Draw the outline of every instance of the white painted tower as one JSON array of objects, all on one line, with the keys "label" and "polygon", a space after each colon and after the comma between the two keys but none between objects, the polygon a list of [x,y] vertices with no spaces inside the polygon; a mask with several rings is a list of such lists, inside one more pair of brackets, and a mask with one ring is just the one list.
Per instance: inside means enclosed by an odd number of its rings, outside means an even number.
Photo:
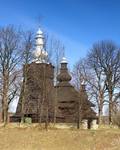
[{"label": "white painted tower", "polygon": [[40,28],[39,28],[36,34],[35,41],[36,39],[35,47],[34,56],[36,64],[37,63],[47,63],[48,54],[44,48],[44,37],[43,33]]}]

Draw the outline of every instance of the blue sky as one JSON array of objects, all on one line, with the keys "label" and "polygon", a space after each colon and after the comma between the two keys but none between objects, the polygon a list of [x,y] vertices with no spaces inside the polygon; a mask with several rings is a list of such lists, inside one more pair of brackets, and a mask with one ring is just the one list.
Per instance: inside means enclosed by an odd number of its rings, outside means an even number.
[{"label": "blue sky", "polygon": [[4,26],[5,25],[9,24],[22,25],[26,29],[37,29],[38,25],[38,17],[41,16],[41,24],[44,29],[53,34],[63,42],[65,46],[66,50],[66,56],[68,59],[71,66],[80,58],[84,57],[87,53],[87,52],[94,42],[101,40],[105,40],[109,39],[115,41],[120,46],[120,1],[118,0],[0,0],[0,25]]}]

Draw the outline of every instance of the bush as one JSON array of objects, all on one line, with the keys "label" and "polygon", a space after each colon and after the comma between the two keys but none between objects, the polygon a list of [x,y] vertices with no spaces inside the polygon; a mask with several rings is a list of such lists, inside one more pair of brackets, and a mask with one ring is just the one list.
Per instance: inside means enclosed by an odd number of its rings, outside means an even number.
[{"label": "bush", "polygon": [[32,123],[32,119],[29,117],[25,117],[25,123],[31,124]]}]

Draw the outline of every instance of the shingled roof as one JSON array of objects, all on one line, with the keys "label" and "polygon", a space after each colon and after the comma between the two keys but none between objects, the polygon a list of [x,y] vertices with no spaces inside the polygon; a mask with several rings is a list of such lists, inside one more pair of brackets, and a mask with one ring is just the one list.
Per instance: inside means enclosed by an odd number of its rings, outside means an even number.
[{"label": "shingled roof", "polygon": [[61,64],[60,73],[57,77],[57,78],[59,82],[56,86],[55,88],[57,95],[57,106],[58,110],[57,111],[57,115],[58,121],[67,122],[76,122],[77,117],[78,113],[78,106],[81,102],[82,105],[81,110],[83,118],[87,118],[85,119],[92,117],[90,118],[95,118],[96,116],[96,114],[91,107],[94,107],[94,104],[89,101],[88,102],[88,97],[85,88],[86,87],[82,85],[79,93],[70,83],[71,77],[68,71],[67,66],[67,62],[62,62]]}]

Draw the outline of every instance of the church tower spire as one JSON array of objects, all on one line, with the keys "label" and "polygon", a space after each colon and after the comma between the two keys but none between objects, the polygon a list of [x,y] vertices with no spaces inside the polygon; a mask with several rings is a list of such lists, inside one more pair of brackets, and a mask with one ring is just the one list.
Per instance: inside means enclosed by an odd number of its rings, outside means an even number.
[{"label": "church tower spire", "polygon": [[57,77],[57,80],[60,82],[69,82],[71,80],[71,76],[69,75],[67,65],[68,63],[66,58],[64,56],[61,61],[61,64],[60,73]]},{"label": "church tower spire", "polygon": [[44,40],[44,35],[40,28],[39,28],[36,34],[35,41],[36,39],[35,44],[35,48],[34,55],[36,64],[37,63],[47,63],[48,54],[45,49],[45,47],[44,43],[45,45]]}]

